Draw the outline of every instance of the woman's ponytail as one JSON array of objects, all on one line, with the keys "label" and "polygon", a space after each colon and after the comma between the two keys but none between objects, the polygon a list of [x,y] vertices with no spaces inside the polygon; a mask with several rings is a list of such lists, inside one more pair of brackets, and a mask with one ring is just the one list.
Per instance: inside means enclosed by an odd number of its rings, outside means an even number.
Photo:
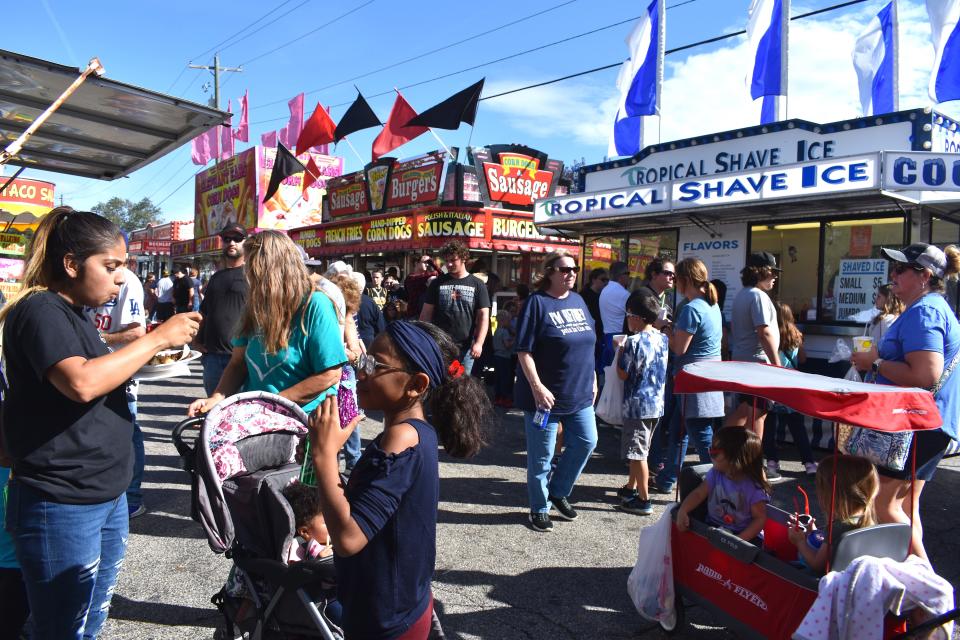
[{"label": "woman's ponytail", "polygon": [[426,400],[431,416],[432,422],[447,453],[456,458],[468,458],[478,453],[487,442],[487,431],[494,418],[494,410],[482,382],[477,378],[465,373],[458,359],[460,350],[447,333],[430,323],[416,321],[411,323],[428,333],[436,342],[443,356],[446,376],[442,384],[431,389]]}]

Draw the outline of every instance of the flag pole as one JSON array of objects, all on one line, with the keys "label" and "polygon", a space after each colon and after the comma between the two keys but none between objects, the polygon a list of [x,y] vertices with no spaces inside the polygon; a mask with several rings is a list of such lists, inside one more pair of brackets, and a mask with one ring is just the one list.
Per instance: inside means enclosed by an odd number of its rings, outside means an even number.
[{"label": "flag pole", "polygon": [[[447,153],[449,155],[451,155],[451,151],[438,135],[431,127],[427,127],[428,130]],[[399,95],[402,96],[398,88],[394,87],[395,92]]]},{"label": "flag pole", "polygon": [[347,144],[356,156],[362,167],[366,164],[358,152],[355,148],[350,141],[348,137],[344,137],[343,139]]}]

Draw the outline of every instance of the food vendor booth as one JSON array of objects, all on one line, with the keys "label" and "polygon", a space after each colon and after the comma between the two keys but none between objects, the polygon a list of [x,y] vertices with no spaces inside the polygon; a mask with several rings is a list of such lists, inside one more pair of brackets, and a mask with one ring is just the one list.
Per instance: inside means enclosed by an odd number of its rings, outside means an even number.
[{"label": "food vendor booth", "polygon": [[240,152],[197,174],[195,180],[194,237],[190,239],[173,243],[171,247],[172,260],[176,263],[191,263],[205,273],[215,271],[223,247],[218,232],[229,223],[238,223],[250,232],[266,229],[286,230],[318,223],[322,218],[321,206],[324,199],[325,186],[330,177],[342,175],[343,159],[312,152],[298,156],[307,164],[309,155],[322,174],[317,181],[304,191],[302,187],[303,173],[295,174],[283,180],[276,194],[268,202],[263,202],[276,155],[276,148],[258,145]]},{"label": "food vendor booth", "polygon": [[329,181],[323,223],[291,231],[289,235],[313,257],[329,261],[344,260],[360,271],[395,268],[403,278],[423,253],[436,257],[436,250],[452,239],[461,239],[469,249],[473,260],[484,258],[490,273],[496,273],[505,287],[528,282],[538,271],[543,255],[562,247],[577,255],[579,242],[561,236],[541,234],[534,224],[532,211],[535,200],[567,192],[561,181],[564,163],[547,157],[546,153],[521,145],[497,145],[467,149],[467,165],[457,163],[458,150],[432,152],[409,159],[382,158],[359,171]]},{"label": "food vendor booth", "polygon": [[[538,201],[533,218],[541,232],[555,230],[580,236],[584,269],[625,259],[635,277],[655,255],[677,260],[692,256],[705,261],[711,275],[728,285],[724,312],[728,319],[731,302],[741,286],[739,273],[749,252],[772,252],[783,270],[771,295],[790,306],[804,334],[811,370],[843,376],[847,364],[826,365],[838,339],[862,334],[879,285],[888,281],[888,266],[879,249],[921,241],[943,246],[960,240],[960,124],[926,108],[825,124],[792,120],[649,146],[634,157],[583,167],[578,176],[581,193]],[[957,309],[957,286],[951,283],[947,295],[952,308]]]}]

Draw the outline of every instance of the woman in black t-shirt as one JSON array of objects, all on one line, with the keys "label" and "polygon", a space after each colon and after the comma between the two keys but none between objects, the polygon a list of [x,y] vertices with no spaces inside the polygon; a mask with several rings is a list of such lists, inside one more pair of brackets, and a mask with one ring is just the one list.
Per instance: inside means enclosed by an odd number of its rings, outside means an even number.
[{"label": "woman in black t-shirt", "polygon": [[0,312],[9,389],[4,399],[0,458],[12,466],[5,526],[11,532],[27,590],[35,638],[66,638],[95,637],[104,623],[124,552],[129,527],[125,491],[131,480],[133,463],[132,424],[125,397],[125,383],[160,350],[188,343],[198,330],[199,313],[177,315],[154,331],[111,353],[82,308],[101,306],[119,294],[127,248],[118,226],[98,215],[59,206],[44,217],[38,228],[25,266],[22,294]]}]

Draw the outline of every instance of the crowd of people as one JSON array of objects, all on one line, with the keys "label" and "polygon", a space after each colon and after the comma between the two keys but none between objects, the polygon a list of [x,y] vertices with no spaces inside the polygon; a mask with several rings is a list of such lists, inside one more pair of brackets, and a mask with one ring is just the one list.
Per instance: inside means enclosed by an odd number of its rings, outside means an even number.
[{"label": "crowd of people", "polygon": [[[439,482],[438,444],[454,457],[471,458],[486,444],[497,406],[522,410],[527,449],[528,522],[537,533],[552,530],[551,509],[564,521],[576,520],[574,489],[598,442],[596,400],[613,375],[622,383],[621,455],[627,464],[627,481],[617,489],[617,509],[640,516],[652,514],[651,492],[672,493],[690,441],[701,463],[714,464],[705,481],[679,507],[677,523],[682,530],[696,506],[706,502],[709,521],[754,542],[761,533],[772,482],[779,478],[778,424],[789,428],[807,473],[816,474],[821,502],[829,473],[845,479],[837,498],[840,532],[883,522],[914,522],[913,553],[925,558],[918,507],[920,494],[956,432],[960,409],[960,378],[949,376],[960,357],[960,325],[942,295],[945,279],[960,272],[960,250],[921,244],[883,252],[893,265],[890,283],[877,290],[877,315],[865,330],[875,341],[870,350],[853,354],[854,371],[879,383],[933,389],[945,426],[916,435],[917,479],[846,456],[816,462],[800,415],[756,397],[717,393],[675,394],[671,380],[687,364],[724,358],[802,369],[805,362],[804,340],[789,307],[771,298],[780,271],[773,254],[749,254],[728,319],[723,316],[725,288],[698,258],[655,258],[646,265],[642,284],[631,291],[632,274],[624,261],[591,271],[578,293],[578,261],[562,249],[546,256],[532,290],[524,286],[491,318],[499,279],[458,240],[422,257],[402,282],[395,269],[361,274],[339,260],[325,266],[311,259],[282,232],[223,227],[222,268],[204,282],[186,265],[142,282],[126,267],[126,244],[118,227],[96,214],[59,207],[43,218],[28,256],[23,293],[0,311],[8,388],[4,397],[0,466],[10,469],[5,519],[10,538],[0,542],[0,595],[16,627],[27,621],[33,638],[94,638],[104,623],[125,551],[129,520],[147,511],[140,486],[144,468],[143,438],[137,422],[135,373],[160,351],[188,344],[202,353],[204,396],[189,404],[188,415],[203,414],[238,391],[264,391],[282,396],[309,413],[309,457],[316,471],[316,489],[287,488],[304,543],[297,559],[333,554],[339,577],[339,621],[350,638],[426,638],[430,628]],[[808,567],[821,571],[826,557],[796,527],[791,538]],[[359,427],[365,411],[383,412],[383,430],[362,450]],[[412,536],[423,542],[398,552],[394,541]]]}]

